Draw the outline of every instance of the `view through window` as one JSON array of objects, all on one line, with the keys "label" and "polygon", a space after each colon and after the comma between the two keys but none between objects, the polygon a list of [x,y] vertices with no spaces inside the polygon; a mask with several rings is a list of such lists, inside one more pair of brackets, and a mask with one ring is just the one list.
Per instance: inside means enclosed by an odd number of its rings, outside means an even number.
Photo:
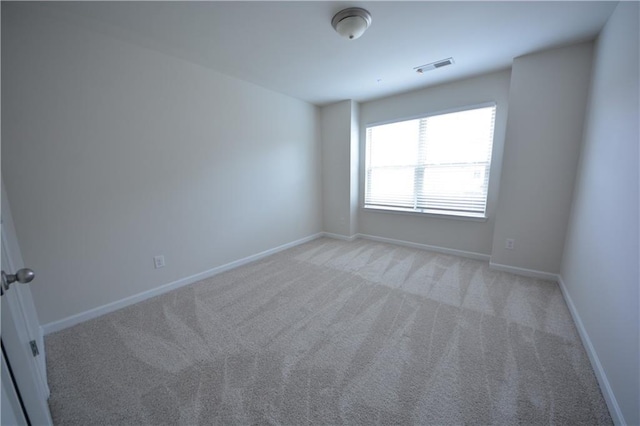
[{"label": "view through window", "polygon": [[415,119],[367,127],[366,134],[365,208],[405,211],[475,217],[485,217],[493,140],[496,105],[490,104],[454,112],[441,114]]}]

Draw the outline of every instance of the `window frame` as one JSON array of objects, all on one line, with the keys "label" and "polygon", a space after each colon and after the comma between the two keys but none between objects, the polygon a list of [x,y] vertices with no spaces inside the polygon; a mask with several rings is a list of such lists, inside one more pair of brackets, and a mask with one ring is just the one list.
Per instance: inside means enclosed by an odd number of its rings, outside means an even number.
[{"label": "window frame", "polygon": [[[459,220],[482,222],[486,222],[488,218],[489,202],[491,198],[490,194],[491,182],[491,172],[494,163],[497,133],[498,113],[499,110],[497,101],[492,100],[485,102],[470,104],[424,113],[365,123],[363,131],[363,165],[361,202],[360,204],[362,209],[367,212],[374,212],[427,217],[443,218]],[[462,212],[458,212],[450,210],[422,209],[413,209],[402,207],[367,205],[366,202],[367,180],[368,147],[367,134],[368,128],[378,126],[426,118],[488,107],[494,107],[494,115],[491,145],[491,150],[487,167],[487,178],[486,195],[484,207],[484,213]]]}]

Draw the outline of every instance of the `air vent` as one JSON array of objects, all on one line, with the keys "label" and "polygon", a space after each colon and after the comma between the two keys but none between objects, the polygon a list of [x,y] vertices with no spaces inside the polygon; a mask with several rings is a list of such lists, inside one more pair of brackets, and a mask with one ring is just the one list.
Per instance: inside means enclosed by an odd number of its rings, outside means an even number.
[{"label": "air vent", "polygon": [[415,71],[420,74],[424,73],[424,72],[433,70],[454,64],[455,63],[452,57],[444,59],[414,68]]}]

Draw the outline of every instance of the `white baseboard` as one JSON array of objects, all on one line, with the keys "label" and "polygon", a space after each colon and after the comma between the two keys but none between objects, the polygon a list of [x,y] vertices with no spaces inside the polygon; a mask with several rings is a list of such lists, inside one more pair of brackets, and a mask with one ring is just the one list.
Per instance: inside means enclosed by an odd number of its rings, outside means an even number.
[{"label": "white baseboard", "polygon": [[459,256],[477,260],[488,261],[491,269],[512,273],[518,275],[554,281],[558,281],[559,275],[541,271],[498,264],[490,262],[491,256],[485,254],[465,251],[424,244],[365,234],[356,234],[349,237],[345,235],[323,232],[321,236],[347,241],[353,241],[359,238],[409,247],[424,250]]},{"label": "white baseboard", "polygon": [[213,276],[255,261],[276,253],[313,240],[322,237],[323,233],[321,232],[250,256],[225,264],[203,272],[166,284],[111,303],[88,310],[68,317],[63,319],[45,324],[41,327],[44,335],[47,335],[70,327],[145,300]]},{"label": "white baseboard", "polygon": [[350,236],[345,236],[345,235],[326,232],[323,232],[321,236],[350,242],[358,238],[358,234],[357,234]]},{"label": "white baseboard", "polygon": [[477,260],[489,261],[490,256],[484,254],[453,249],[435,246],[388,238],[364,234],[356,234],[356,237],[374,241],[387,243],[409,247],[423,250],[432,251],[440,253],[454,255]]},{"label": "white baseboard", "polygon": [[509,272],[518,275],[547,280],[556,282],[558,279],[558,274],[535,270],[517,267],[499,264],[494,263],[490,262],[490,268],[494,270]]},{"label": "white baseboard", "polygon": [[558,275],[558,283],[566,303],[576,326],[579,334],[597,378],[602,392],[615,425],[625,425],[627,424],[613,392],[605,372],[599,360],[598,356],[576,308],[566,287],[561,275]]}]

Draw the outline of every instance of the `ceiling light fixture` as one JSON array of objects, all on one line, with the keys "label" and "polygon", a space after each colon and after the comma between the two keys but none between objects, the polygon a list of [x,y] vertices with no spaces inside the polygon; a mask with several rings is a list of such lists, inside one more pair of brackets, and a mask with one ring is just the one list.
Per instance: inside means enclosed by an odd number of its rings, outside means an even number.
[{"label": "ceiling light fixture", "polygon": [[371,15],[367,10],[360,8],[347,8],[337,13],[332,19],[331,23],[336,32],[346,39],[353,40],[359,38],[366,30],[371,23]]}]

